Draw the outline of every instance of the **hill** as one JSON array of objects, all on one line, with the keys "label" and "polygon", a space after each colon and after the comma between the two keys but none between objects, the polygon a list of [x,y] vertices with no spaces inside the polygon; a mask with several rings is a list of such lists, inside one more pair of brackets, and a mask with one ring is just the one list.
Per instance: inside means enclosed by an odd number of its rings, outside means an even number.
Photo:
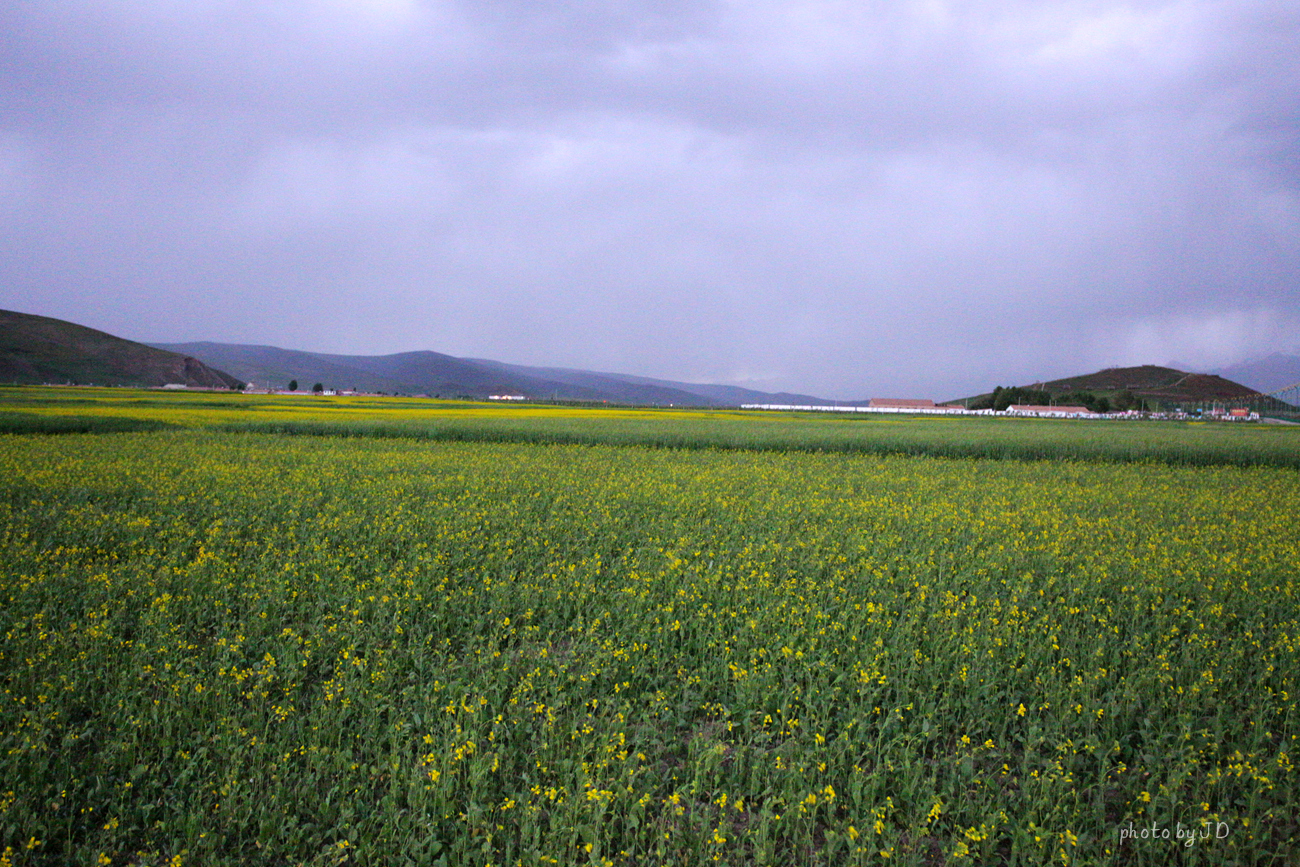
[{"label": "hill", "polygon": [[1153,365],[1105,369],[1096,373],[1050,381],[1038,387],[1049,392],[1095,391],[1100,392],[1116,392],[1127,390],[1140,397],[1177,402],[1190,402],[1240,399],[1249,397],[1256,393],[1254,389],[1216,375],[1185,372],[1172,368]]},{"label": "hill", "polygon": [[742,403],[784,403],[827,404],[831,401],[805,395],[773,394],[725,385],[701,385],[620,374],[571,369],[514,365],[487,359],[461,358],[430,351],[418,351],[376,356],[352,356],[283,349],[269,346],[199,342],[174,344],[151,344],[159,348],[190,354],[257,385],[280,389],[295,379],[306,389],[318,382],[327,388],[449,397],[485,398],[494,395],[518,395],[533,399],[604,402],[635,405],[736,406]]},{"label": "hill", "polygon": [[[1037,393],[1033,400],[1016,402],[1033,402],[1064,397],[1075,402],[1085,402],[1081,398],[1104,399],[1110,406],[1121,408],[1138,403],[1188,406],[1218,402],[1245,401],[1257,395],[1257,390],[1217,375],[1194,373],[1157,365],[1142,365],[1133,367],[1107,368],[1094,373],[1013,387],[1013,394]],[[990,392],[953,402],[967,402],[973,407],[992,401],[994,393]]]},{"label": "hill", "polygon": [[116,386],[155,387],[171,384],[211,388],[243,388],[243,382],[186,354],[162,350],[63,320],[0,309],[0,382],[31,384],[47,383]]}]

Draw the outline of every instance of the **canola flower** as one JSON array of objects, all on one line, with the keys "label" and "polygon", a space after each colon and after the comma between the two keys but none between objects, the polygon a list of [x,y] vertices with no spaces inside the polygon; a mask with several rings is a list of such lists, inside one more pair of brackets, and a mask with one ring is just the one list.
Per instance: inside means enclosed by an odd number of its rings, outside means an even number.
[{"label": "canola flower", "polygon": [[[281,436],[186,429],[148,433],[0,437],[0,852],[8,863],[464,863],[970,863],[1113,863],[1120,824],[1224,822],[1233,832],[1184,856],[1222,865],[1296,856],[1297,614],[1294,576],[1300,484],[1293,470],[591,446]],[[1151,847],[1129,856],[1156,862],[1169,853]]]}]

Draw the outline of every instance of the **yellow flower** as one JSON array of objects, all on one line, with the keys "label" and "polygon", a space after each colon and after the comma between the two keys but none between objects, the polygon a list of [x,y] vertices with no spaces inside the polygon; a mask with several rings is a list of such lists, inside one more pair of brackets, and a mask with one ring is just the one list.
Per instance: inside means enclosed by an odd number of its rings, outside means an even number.
[{"label": "yellow flower", "polygon": [[942,806],[942,802],[940,798],[936,798],[928,814],[927,823],[931,823],[941,815],[943,807]]}]

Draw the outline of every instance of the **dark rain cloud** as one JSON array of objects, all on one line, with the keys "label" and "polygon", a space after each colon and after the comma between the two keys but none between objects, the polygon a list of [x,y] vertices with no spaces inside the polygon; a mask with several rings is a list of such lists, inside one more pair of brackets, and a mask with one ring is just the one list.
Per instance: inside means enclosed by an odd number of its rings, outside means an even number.
[{"label": "dark rain cloud", "polygon": [[426,348],[463,355],[799,389],[844,398],[878,395],[942,397],[1116,364],[1179,361],[1204,368],[1274,351],[1299,351],[1300,295],[1300,14],[1291,3],[1077,0],[1062,2],[449,2],[329,0],[66,2],[0,8],[0,306],[71,319],[138,339],[253,342],[337,352],[374,353]]}]

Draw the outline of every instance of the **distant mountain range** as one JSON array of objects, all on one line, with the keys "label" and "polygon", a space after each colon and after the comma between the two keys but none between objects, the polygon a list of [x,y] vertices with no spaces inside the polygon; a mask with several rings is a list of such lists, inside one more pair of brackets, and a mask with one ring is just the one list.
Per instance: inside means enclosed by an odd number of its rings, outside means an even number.
[{"label": "distant mountain range", "polygon": [[156,348],[191,355],[258,386],[281,389],[294,379],[306,390],[318,382],[328,389],[471,398],[507,395],[538,399],[603,402],[640,405],[735,406],[744,403],[788,403],[828,405],[834,402],[806,395],[762,392],[734,386],[685,383],[627,375],[560,368],[520,366],[487,359],[461,358],[425,350],[377,356],[356,356],[308,352],[268,346],[197,342],[150,344]]},{"label": "distant mountain range", "polygon": [[1300,356],[1274,353],[1265,357],[1214,370],[1220,376],[1246,384],[1263,393],[1274,392],[1300,383]]},{"label": "distant mountain range", "polygon": [[[304,391],[319,383],[326,389],[480,399],[499,394],[538,400],[586,401],[636,405],[733,406],[744,404],[828,406],[836,402],[804,394],[764,392],[730,385],[688,383],[629,375],[562,368],[514,365],[487,359],[461,358],[430,351],[364,356],[317,353],[266,346],[207,342],[142,344],[59,319],[0,310],[0,382],[88,384],[143,387],[177,384],[193,387],[242,388],[245,383],[280,390],[295,380]],[[1201,402],[1248,397],[1257,391],[1271,391],[1300,382],[1300,356],[1274,355],[1206,375],[1153,365],[1117,368],[1025,386],[1055,394],[1132,392],[1135,396],[1170,402]]]},{"label": "distant mountain range", "polygon": [[112,386],[158,387],[170,384],[215,388],[243,388],[243,383],[223,371],[214,369],[190,355],[162,350],[62,320],[0,309],[0,382],[22,383],[85,384]]}]

